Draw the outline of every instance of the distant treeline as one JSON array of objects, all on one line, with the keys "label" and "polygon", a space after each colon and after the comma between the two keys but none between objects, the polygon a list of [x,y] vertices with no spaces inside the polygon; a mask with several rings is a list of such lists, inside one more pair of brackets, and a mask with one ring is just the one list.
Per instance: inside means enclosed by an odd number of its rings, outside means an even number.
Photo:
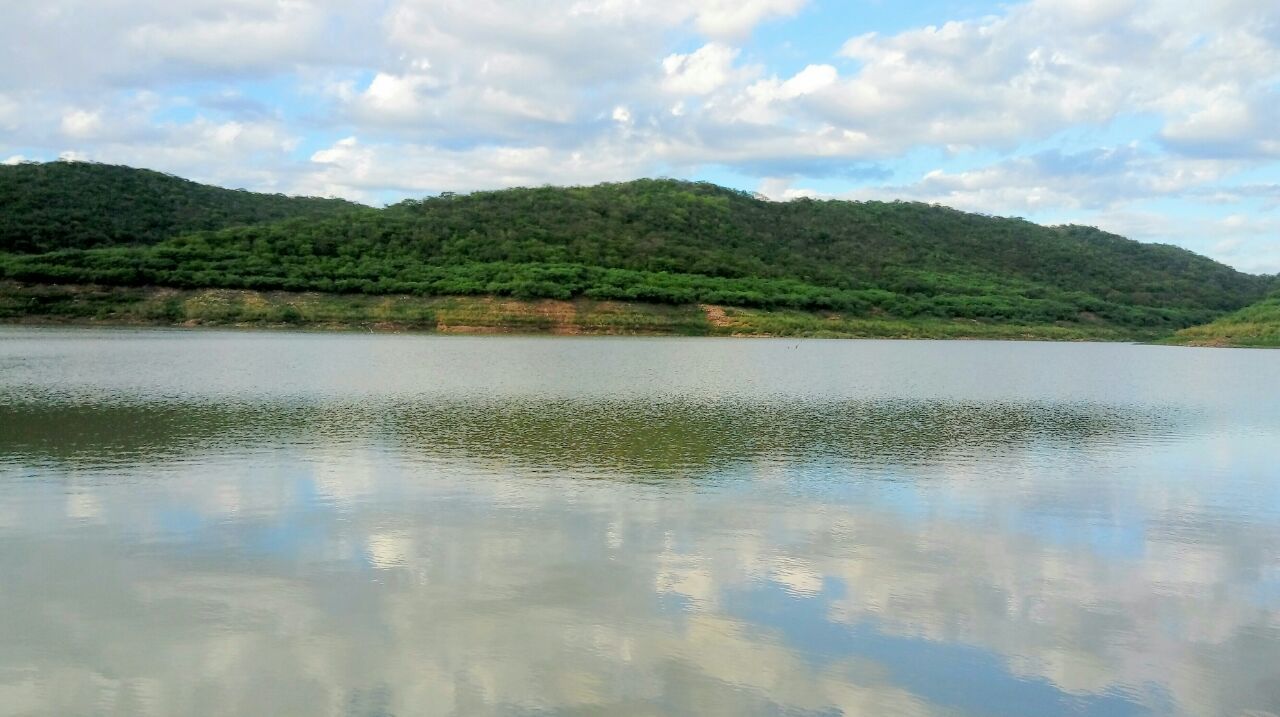
[{"label": "distant treeline", "polygon": [[655,179],[588,187],[519,189],[435,197],[374,209],[339,201],[264,195],[208,187],[154,172],[101,165],[59,163],[0,167],[0,277],[30,282],[428,295],[506,295],[522,298],[590,298],[834,311],[869,316],[960,318],[1015,322],[1111,323],[1115,325],[1174,328],[1198,324],[1257,300],[1276,284],[1275,277],[1254,277],[1177,247],[1139,243],[1087,227],[1043,227],[1018,219],[993,218],[920,203],[821,201],[772,202],[710,184]]}]

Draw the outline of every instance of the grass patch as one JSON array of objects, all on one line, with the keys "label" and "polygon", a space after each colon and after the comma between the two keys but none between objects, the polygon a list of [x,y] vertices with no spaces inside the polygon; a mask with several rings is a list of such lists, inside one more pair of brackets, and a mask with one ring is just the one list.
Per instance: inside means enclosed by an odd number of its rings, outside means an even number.
[{"label": "grass patch", "polygon": [[1275,296],[1220,318],[1210,323],[1181,330],[1163,342],[1169,344],[1199,346],[1273,347],[1280,347],[1280,296]]}]

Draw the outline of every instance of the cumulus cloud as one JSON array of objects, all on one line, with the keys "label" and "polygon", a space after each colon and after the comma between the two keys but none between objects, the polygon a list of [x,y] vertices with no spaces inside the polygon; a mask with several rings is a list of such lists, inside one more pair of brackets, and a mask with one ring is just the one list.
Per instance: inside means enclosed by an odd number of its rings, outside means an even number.
[{"label": "cumulus cloud", "polygon": [[105,3],[94,0],[10,0],[6,5],[4,24],[0,24],[0,41],[6,49],[6,62],[0,64],[0,86],[94,89],[105,84],[117,87],[154,86],[194,79],[271,75],[289,71],[303,64],[325,65],[364,61],[376,55],[377,44],[368,41],[375,26],[367,5],[356,0],[185,0],[163,3],[129,0]]},{"label": "cumulus cloud", "polygon": [[585,184],[632,179],[653,161],[651,156],[627,152],[607,143],[571,150],[561,150],[545,147],[515,147],[492,145],[462,149],[450,149],[418,144],[365,143],[352,135],[310,155],[311,166],[298,176],[296,190],[306,194],[333,195],[371,202],[384,193],[403,196],[419,196],[445,191],[465,191],[516,186],[537,186],[553,182],[557,184]]},{"label": "cumulus cloud", "polygon": [[663,87],[673,93],[698,95],[707,94],[725,85],[731,79],[733,62],[739,50],[717,43],[708,43],[694,52],[686,54],[670,54],[662,62],[665,75]]},{"label": "cumulus cloud", "polygon": [[847,194],[850,198],[871,199],[912,199],[977,211],[1013,214],[1050,209],[1110,209],[1140,200],[1184,195],[1225,177],[1240,168],[1235,162],[1172,157],[1135,144],[1076,152],[1046,151],[1013,157],[988,165],[960,171],[930,170],[914,182],[861,188]]},{"label": "cumulus cloud", "polygon": [[331,86],[338,116],[371,131],[395,130],[415,141],[460,142],[479,145],[498,141],[550,145],[573,143],[610,129],[606,120],[617,105],[644,107],[650,112],[671,107],[663,92],[709,92],[737,76],[731,65],[739,50],[716,39],[686,56],[669,50],[672,33],[694,31],[703,26],[712,38],[731,37],[748,24],[799,8],[802,2],[750,2],[746,10],[735,10],[739,3],[608,0],[507,1],[487,0],[399,0],[392,3],[382,21],[386,54],[369,80],[360,72]]},{"label": "cumulus cloud", "polygon": [[301,165],[291,158],[300,140],[287,128],[275,121],[214,121],[203,117],[187,122],[177,122],[147,127],[145,134],[129,134],[128,126],[116,127],[104,125],[103,132],[115,133],[115,139],[101,142],[74,141],[57,155],[59,159],[143,166],[226,186],[252,188],[268,191],[293,191]]},{"label": "cumulus cloud", "polygon": [[[280,693],[307,703],[286,711],[312,713],[329,704],[362,706],[363,685],[375,685],[383,710],[409,714],[455,713],[454,689],[475,674],[485,686],[466,704],[578,705],[581,711],[615,712],[705,686],[701,704],[728,705],[727,713],[937,714],[935,695],[900,679],[878,645],[985,656],[982,684],[1056,687],[1067,708],[1098,712],[1116,704],[1115,694],[1168,714],[1243,713],[1271,704],[1269,645],[1256,637],[1280,624],[1280,610],[1256,596],[1274,583],[1280,528],[1265,519],[1224,524],[1222,493],[1189,490],[1185,480],[1133,481],[1133,466],[1153,471],[1175,458],[1204,471],[1222,466],[1207,417],[1191,418],[1193,440],[1155,459],[1148,448],[1172,427],[1146,424],[1103,399],[1083,415],[1115,415],[1109,428],[1005,436],[1016,445],[1035,439],[1040,449],[1027,455],[967,446],[974,417],[964,410],[938,420],[905,467],[880,451],[840,451],[812,435],[858,435],[838,421],[826,432],[783,431],[755,445],[755,462],[692,445],[665,445],[658,463],[697,477],[734,471],[775,487],[755,496],[674,485],[684,501],[631,501],[619,512],[616,490],[570,490],[546,474],[650,477],[657,466],[620,461],[610,451],[527,454],[496,437],[491,451],[458,451],[471,402],[444,402],[442,420],[423,423],[415,408],[402,416],[376,400],[370,406],[303,408],[310,439],[390,413],[393,442],[303,440],[305,467],[270,462],[251,475],[226,453],[186,439],[170,453],[116,457],[151,481],[162,501],[137,501],[102,486],[91,441],[65,459],[80,469],[66,487],[34,496],[26,510],[0,515],[8,532],[31,537],[28,553],[3,555],[11,572],[33,563],[114,567],[96,575],[92,600],[62,578],[0,593],[4,613],[66,643],[38,658],[43,669],[87,687],[72,691],[28,675],[34,657],[29,640],[0,641],[0,682],[0,691],[78,714],[123,692],[119,685],[177,685],[152,700],[157,714],[191,712],[193,695],[250,680],[269,668]],[[305,511],[321,552],[264,556],[268,570],[237,555],[224,564],[190,561],[191,544],[253,546],[263,527]],[[121,615],[147,615],[148,647],[101,676],[95,659],[117,636]],[[864,470],[869,457],[901,481],[851,480],[839,496],[809,487],[814,461],[837,473]],[[778,619],[789,615],[835,639],[814,654],[789,643]],[[610,575],[606,588],[577,590],[544,579],[564,566],[568,554],[586,575]],[[706,437],[744,407],[733,400],[701,406],[693,435]],[[174,507],[204,518],[178,543],[156,512]],[[1062,451],[1101,456],[1097,470],[1062,483]],[[527,617],[493,629],[493,617],[475,615],[476,594]],[[295,558],[351,580],[308,580],[291,569]],[[109,537],[82,528],[99,515],[134,529]],[[690,407],[649,399],[645,409],[670,423]],[[532,407],[553,424],[576,414],[574,405]],[[790,425],[775,399],[757,416],[772,425]],[[1161,396],[1161,386],[1137,373],[1137,395]],[[473,376],[483,395],[508,395],[511,390]],[[619,673],[640,695],[581,686],[617,685]],[[1226,385],[1208,377],[1185,404]],[[1071,540],[1058,526],[1084,522],[1084,540]],[[477,396],[468,386],[445,386],[440,396]],[[705,378],[677,375],[670,395]],[[624,438],[645,435],[643,422],[620,426]],[[597,389],[617,397],[618,384],[599,377]],[[467,475],[467,481],[434,480],[436,472]],[[314,511],[316,494],[339,510]],[[46,540],[52,525],[74,539]],[[927,487],[912,479],[923,467],[931,477]],[[742,609],[767,596],[766,612]],[[85,630],[58,630],[70,617]],[[224,398],[225,386],[196,392]],[[987,404],[1001,414],[1017,403]],[[382,637],[368,649],[371,624]],[[545,680],[548,665],[565,680]]]},{"label": "cumulus cloud", "polygon": [[1280,93],[1264,92],[1262,97],[1248,98],[1235,88],[1217,88],[1207,94],[1203,101],[1169,123],[1161,133],[1161,138],[1172,148],[1180,153],[1195,156],[1253,158],[1280,158],[1280,140],[1275,133],[1275,128],[1280,126]]},{"label": "cumulus cloud", "polygon": [[1204,140],[1234,136],[1260,137],[1265,111],[1280,99],[1274,85],[1280,74],[1280,49],[1266,35],[1280,16],[1276,8],[1243,25],[1229,6],[1184,12],[1181,4],[1163,1],[1094,3],[1078,0],[1040,0],[1011,8],[1005,15],[912,30],[890,36],[868,33],[848,40],[840,54],[858,64],[858,71],[824,94],[812,108],[833,121],[878,135],[885,147],[897,149],[917,144],[1012,147],[1027,139],[1044,137],[1075,124],[1103,125],[1126,113],[1159,112],[1171,126],[1169,136]]},{"label": "cumulus cloud", "polygon": [[90,112],[83,110],[75,110],[64,115],[61,122],[62,133],[69,137],[79,139],[91,138],[102,126],[101,115],[97,112]]},{"label": "cumulus cloud", "polygon": [[692,4],[697,27],[708,35],[733,37],[745,34],[761,21],[769,17],[791,15],[797,12],[806,4],[807,0],[700,0]]}]

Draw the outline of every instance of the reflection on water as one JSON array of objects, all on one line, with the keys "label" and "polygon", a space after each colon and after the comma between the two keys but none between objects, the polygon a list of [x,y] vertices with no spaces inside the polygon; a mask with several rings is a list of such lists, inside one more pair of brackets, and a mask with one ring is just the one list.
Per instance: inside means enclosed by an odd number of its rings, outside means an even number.
[{"label": "reflection on water", "polygon": [[379,337],[3,330],[0,344],[0,714],[50,714],[608,714],[983,715],[1280,714],[1280,378],[1274,353],[1089,345]]},{"label": "reflection on water", "polygon": [[1089,443],[1096,447],[1166,439],[1193,417],[1167,407],[1158,412],[1102,405],[1033,403],[969,403],[878,400],[796,401],[556,400],[537,400],[407,403],[273,403],[243,404],[159,402],[99,403],[45,401],[0,404],[6,452],[33,463],[56,460],[87,468],[175,460],[185,454],[221,447],[237,452],[254,445],[349,444],[373,440],[418,458],[515,462],[527,471],[595,471],[609,477],[648,478],[711,474],[745,462],[823,460],[868,467],[928,463],[948,454],[957,460],[993,452]]}]

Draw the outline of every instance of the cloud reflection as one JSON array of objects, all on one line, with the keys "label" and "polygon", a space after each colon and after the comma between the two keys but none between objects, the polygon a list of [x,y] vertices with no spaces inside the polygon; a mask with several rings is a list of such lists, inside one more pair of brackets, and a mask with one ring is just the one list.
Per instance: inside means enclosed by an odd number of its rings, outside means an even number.
[{"label": "cloud reflection", "polygon": [[[1260,354],[1178,352],[1137,347],[949,346],[922,352],[920,345],[662,342],[419,341],[123,334],[107,341],[70,333],[0,344],[0,351],[24,355],[0,381],[0,714],[615,715],[1090,715],[1280,714],[1275,654],[1280,643],[1280,493],[1273,452],[1280,435],[1280,387]],[[136,372],[138,351],[166,356],[147,377]],[[1124,368],[1142,351],[1144,375]]]},{"label": "cloud reflection", "polygon": [[[222,714],[253,712],[328,714],[667,713],[753,714],[1130,714],[1274,709],[1276,694],[1267,686],[1280,622],[1276,601],[1250,594],[1260,571],[1276,571],[1280,534],[1269,512],[1237,513],[1234,520],[1170,499],[1183,485],[1122,480],[1164,436],[1197,428],[1185,416],[1127,411],[1112,407],[903,403],[519,404],[271,409],[199,406],[6,406],[30,420],[4,436],[5,473],[40,478],[8,489],[30,507],[1,527],[0,571],[9,586],[0,597],[0,700],[37,713]],[[82,428],[71,441],[55,437],[68,409]],[[1058,533],[1101,535],[1094,543],[1064,542]],[[1127,539],[1115,525],[1137,523],[1141,534]],[[1138,548],[1112,550],[1130,538]]]}]

